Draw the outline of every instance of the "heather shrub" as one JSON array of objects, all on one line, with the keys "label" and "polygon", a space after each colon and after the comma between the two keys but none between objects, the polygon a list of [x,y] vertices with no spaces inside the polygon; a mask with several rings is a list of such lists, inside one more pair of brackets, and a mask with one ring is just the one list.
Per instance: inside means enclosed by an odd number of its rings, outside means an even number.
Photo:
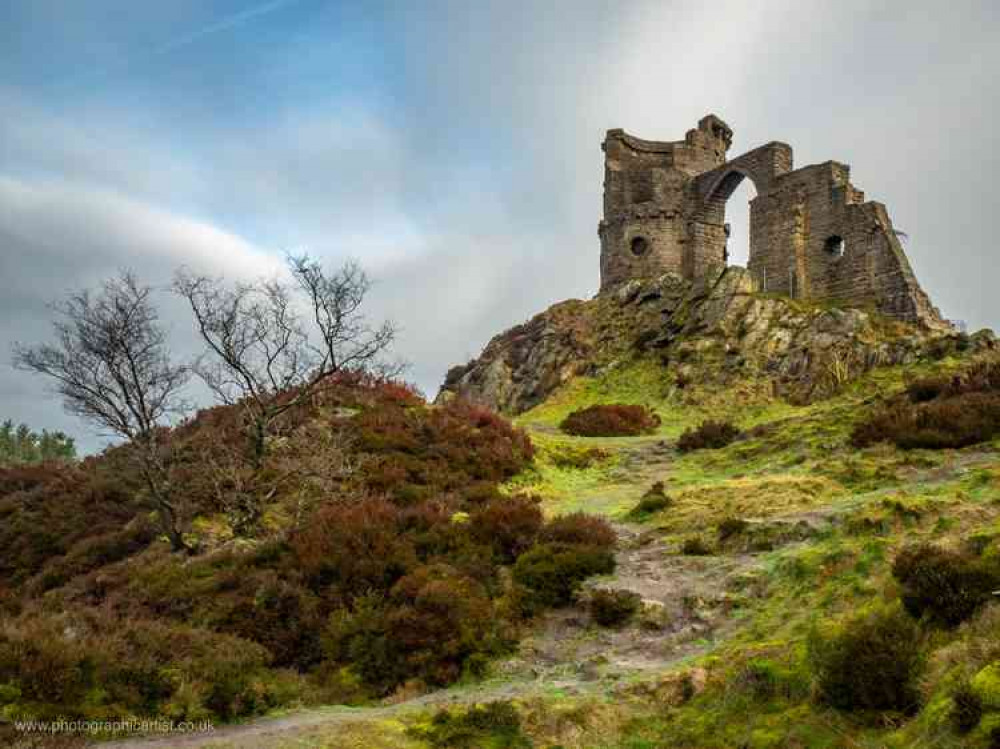
[{"label": "heather shrub", "polygon": [[307,526],[293,537],[291,545],[302,572],[314,590],[332,587],[345,599],[371,590],[388,590],[396,581],[417,564],[416,554],[409,539],[400,534],[401,511],[391,503],[381,499],[363,499],[352,504],[325,506],[314,514]]},{"label": "heather shrub", "polygon": [[641,604],[641,596],[634,592],[623,590],[597,589],[591,593],[589,604],[591,615],[596,623],[604,627],[614,627],[627,623],[638,611]]},{"label": "heather shrub", "polygon": [[497,498],[471,514],[470,521],[473,537],[483,544],[492,545],[502,563],[511,563],[533,544],[543,524],[543,516],[536,500],[527,497],[515,496]]},{"label": "heather shrub", "polygon": [[613,548],[617,542],[617,535],[607,520],[598,516],[578,512],[556,517],[547,523],[541,533],[541,538],[544,542],[589,546],[605,549]]},{"label": "heather shrub", "polygon": [[572,412],[560,423],[560,429],[567,434],[592,437],[633,436],[653,432],[660,424],[660,417],[646,406],[614,404],[612,405],[595,405]]},{"label": "heather shrub", "polygon": [[[411,680],[437,686],[483,670],[488,659],[508,647],[515,633],[510,622],[522,615],[518,596],[536,596],[521,584],[506,585],[498,566],[514,563],[536,545],[543,531],[566,552],[560,559],[577,577],[607,561],[616,536],[604,521],[577,516],[546,524],[534,500],[501,495],[497,485],[529,465],[534,451],[526,434],[489,410],[463,403],[430,408],[410,388],[347,374],[331,377],[303,406],[286,412],[274,423],[273,443],[254,479],[263,520],[259,527],[272,537],[252,544],[228,544],[220,519],[248,476],[239,470],[244,425],[238,408],[214,407],[162,435],[171,445],[170,476],[185,511],[202,516],[189,535],[199,544],[196,556],[174,555],[148,523],[142,480],[119,447],[74,465],[0,468],[0,607],[24,618],[0,620],[0,690],[0,700],[25,713],[72,716],[118,714],[232,718],[280,704],[308,673],[319,689],[351,699],[385,694]],[[44,593],[46,610],[75,612],[71,623],[38,614]]]},{"label": "heather shrub", "polygon": [[665,509],[670,506],[671,502],[670,498],[666,495],[663,482],[657,480],[643,495],[638,503],[630,512],[631,517],[641,518],[655,513]]},{"label": "heather shrub", "polygon": [[33,595],[39,595],[53,588],[59,587],[75,577],[114,563],[138,553],[147,547],[159,534],[146,517],[140,516],[124,528],[85,538],[72,546],[66,554],[55,558],[45,564],[40,572],[29,581],[27,587]]},{"label": "heather shrub", "polygon": [[429,685],[439,686],[453,682],[461,675],[464,666],[473,656],[498,653],[502,644],[495,634],[492,604],[480,584],[446,565],[439,564],[420,567],[399,581],[388,596],[371,593],[356,599],[351,609],[333,612],[322,642],[327,657],[350,667],[376,694],[386,694],[407,680],[418,679]]},{"label": "heather shrub", "polygon": [[808,645],[809,658],[821,700],[838,709],[863,712],[892,712],[910,714],[918,710],[920,697],[918,683],[924,665],[920,632],[915,622],[898,606],[865,611],[834,626],[814,630],[810,635]]},{"label": "heather shrub", "polygon": [[904,449],[924,448],[928,449],[959,448],[990,440],[1000,432],[1000,360],[981,360],[968,366],[957,374],[917,379],[907,384],[904,396],[897,398],[856,425],[852,433],[851,441],[854,446],[863,447],[879,442],[890,442]]},{"label": "heather shrub", "polygon": [[362,479],[366,488],[403,504],[412,504],[445,492],[468,492],[471,487],[486,482],[494,485],[511,477],[531,462],[534,452],[528,435],[488,409],[459,402],[454,402],[439,408],[408,408],[388,406],[363,411],[352,419],[353,449],[366,457],[367,463]]},{"label": "heather shrub", "polygon": [[851,442],[855,447],[864,447],[883,441],[891,442],[904,449],[932,449],[959,448],[990,440],[1000,432],[1000,394],[972,392],[921,403],[895,402],[856,425],[852,433]]},{"label": "heather shrub", "polygon": [[530,591],[528,604],[531,608],[564,606],[571,603],[584,580],[593,575],[610,573],[614,571],[615,561],[613,554],[606,548],[591,546],[579,546],[563,543],[548,543],[536,546],[521,556],[513,567],[513,580]]},{"label": "heather shrub", "polygon": [[1000,569],[968,553],[947,550],[930,544],[914,544],[901,550],[894,560],[892,572],[902,589],[901,594],[903,605],[910,614],[918,618],[925,617],[934,623],[948,627],[954,627],[968,619],[982,606],[993,599],[993,592],[1000,587]]},{"label": "heather shrub", "polygon": [[696,427],[687,429],[679,438],[677,446],[682,453],[700,449],[716,449],[724,447],[733,442],[739,435],[739,430],[729,422],[708,420]]}]

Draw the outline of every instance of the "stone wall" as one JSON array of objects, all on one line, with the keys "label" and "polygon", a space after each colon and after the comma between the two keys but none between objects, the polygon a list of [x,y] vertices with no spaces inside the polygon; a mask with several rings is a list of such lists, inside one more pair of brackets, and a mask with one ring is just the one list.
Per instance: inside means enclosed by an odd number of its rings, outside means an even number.
[{"label": "stone wall", "polygon": [[604,219],[600,222],[602,292],[634,278],[650,278],[670,271],[694,282],[727,263],[725,204],[744,178],[752,180],[758,196],[750,202],[750,247],[748,267],[760,290],[802,298],[839,301],[852,306],[871,306],[886,315],[936,328],[946,325],[917,282],[883,204],[865,201],[864,194],[850,183],[848,166],[834,161],[793,169],[792,147],[774,141],[727,161],[732,132],[720,119],[710,114],[677,143],[639,140],[619,130],[609,130],[603,146],[605,154]]}]

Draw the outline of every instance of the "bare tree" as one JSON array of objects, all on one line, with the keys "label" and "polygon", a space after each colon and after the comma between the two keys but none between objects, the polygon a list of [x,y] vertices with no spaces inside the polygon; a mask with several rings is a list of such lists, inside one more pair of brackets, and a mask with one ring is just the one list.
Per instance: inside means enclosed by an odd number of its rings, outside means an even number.
[{"label": "bare tree", "polygon": [[41,374],[53,379],[68,411],[128,441],[126,447],[138,467],[164,531],[175,550],[186,549],[172,495],[160,433],[171,415],[182,413],[186,407],[180,393],[190,374],[187,366],[172,364],[164,332],[151,299],[151,287],[140,284],[130,271],[121,271],[119,275],[104,282],[99,292],[78,291],[51,306],[58,316],[53,325],[56,342],[29,346],[14,344],[14,367]]},{"label": "bare tree", "polygon": [[272,280],[226,286],[221,280],[179,271],[174,280],[174,290],[189,302],[200,334],[209,352],[195,365],[195,370],[222,403],[243,406],[250,440],[250,456],[253,467],[260,468],[267,449],[267,439],[277,418],[308,400],[327,377],[341,371],[372,371],[383,366],[381,359],[395,337],[395,327],[390,321],[372,328],[360,310],[372,283],[358,264],[349,261],[331,273],[307,255],[287,257],[294,285]]}]

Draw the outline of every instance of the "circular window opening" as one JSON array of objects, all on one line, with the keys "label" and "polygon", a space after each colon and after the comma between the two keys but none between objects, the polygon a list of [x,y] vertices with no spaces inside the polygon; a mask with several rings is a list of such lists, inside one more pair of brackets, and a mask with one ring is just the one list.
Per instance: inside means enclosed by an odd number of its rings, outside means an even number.
[{"label": "circular window opening", "polygon": [[649,250],[649,244],[647,239],[638,235],[637,237],[633,238],[630,245],[632,254],[639,257],[643,255]]},{"label": "circular window opening", "polygon": [[835,235],[828,238],[825,242],[825,249],[827,253],[835,257],[841,257],[844,253],[844,240],[839,236]]}]

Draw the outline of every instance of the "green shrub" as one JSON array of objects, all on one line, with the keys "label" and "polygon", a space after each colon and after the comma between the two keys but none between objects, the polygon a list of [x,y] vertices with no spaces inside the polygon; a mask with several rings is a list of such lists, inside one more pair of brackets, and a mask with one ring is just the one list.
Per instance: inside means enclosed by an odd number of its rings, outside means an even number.
[{"label": "green shrub", "polygon": [[969,618],[983,605],[993,599],[993,592],[1000,587],[1000,576],[996,567],[970,554],[948,550],[929,544],[914,544],[901,550],[894,560],[892,574],[902,587],[902,600],[907,612],[916,617],[926,617],[934,623],[948,627],[956,626]]},{"label": "green shrub", "polygon": [[747,521],[741,518],[731,517],[727,517],[720,522],[717,529],[719,541],[724,542],[729,539],[743,533],[749,525]]},{"label": "green shrub", "polygon": [[622,590],[598,589],[593,591],[590,597],[589,606],[591,614],[596,623],[604,627],[615,627],[626,623],[638,612],[642,600],[640,595],[631,591]]},{"label": "green shrub", "polygon": [[640,499],[639,503],[629,512],[631,516],[637,518],[641,518],[663,510],[670,506],[671,502],[670,498],[666,495],[663,482],[658,480],[646,492]]},{"label": "green shrub", "polygon": [[533,743],[523,734],[520,718],[515,707],[508,701],[500,701],[470,707],[464,711],[456,712],[441,710],[434,715],[429,726],[408,729],[409,735],[425,740],[435,749],[531,749]]},{"label": "green shrub", "polygon": [[924,663],[919,629],[914,621],[898,607],[872,609],[852,617],[832,628],[814,629],[809,638],[809,656],[820,698],[829,705],[842,710],[853,711],[891,712],[911,714],[918,709],[920,701],[918,683]]},{"label": "green shrub", "polygon": [[596,405],[572,412],[561,422],[560,428],[563,432],[578,436],[599,437],[632,436],[653,432],[660,424],[660,417],[646,406],[614,404],[612,405]]},{"label": "green shrub", "polygon": [[572,602],[583,581],[592,575],[612,573],[615,567],[615,560],[611,551],[605,548],[590,546],[580,546],[563,543],[547,543],[535,547],[521,556],[513,568],[513,580],[530,590],[530,605],[537,607],[556,607],[568,605]]},{"label": "green shrub", "polygon": [[18,696],[12,713],[49,718],[60,717],[112,717],[126,713],[141,715],[162,715],[182,719],[216,718],[224,720],[259,713],[276,705],[272,674],[266,669],[271,657],[264,648],[242,639],[181,625],[157,622],[117,620],[103,613],[74,619],[64,616],[26,618],[5,624],[0,633],[0,682],[15,687]]},{"label": "green shrub", "polygon": [[689,556],[707,556],[713,554],[712,550],[700,536],[692,536],[685,539],[682,544],[681,550],[682,554]]},{"label": "green shrub", "polygon": [[983,714],[983,707],[982,700],[966,681],[958,687],[952,696],[953,703],[950,715],[951,720],[957,732],[961,734],[966,734],[972,731],[979,723]]},{"label": "green shrub", "polygon": [[708,421],[702,423],[696,428],[689,428],[679,438],[677,446],[682,453],[700,449],[716,449],[724,447],[732,443],[739,435],[739,429],[732,424],[724,421]]},{"label": "green shrub", "polygon": [[467,662],[476,656],[498,652],[501,644],[495,636],[492,605],[481,585],[444,564],[422,566],[400,580],[387,598],[374,593],[358,598],[351,610],[337,610],[331,617],[324,636],[324,651],[331,660],[353,669],[367,686],[378,694],[385,695],[407,680],[418,679],[429,685],[440,686],[453,682],[460,676]]}]

